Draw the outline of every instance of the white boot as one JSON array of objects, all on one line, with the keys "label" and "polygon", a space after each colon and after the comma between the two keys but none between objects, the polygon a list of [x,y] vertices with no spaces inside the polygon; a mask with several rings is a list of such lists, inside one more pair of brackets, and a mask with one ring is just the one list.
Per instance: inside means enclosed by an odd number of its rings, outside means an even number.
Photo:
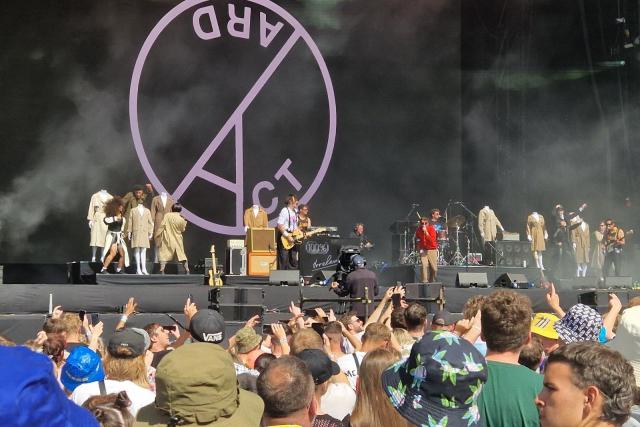
[{"label": "white boot", "polygon": [[539,254],[538,255],[538,261],[539,267],[541,270],[545,270],[543,263],[543,258],[541,253]]},{"label": "white boot", "polygon": [[136,268],[137,266],[136,273],[136,274],[141,275],[143,274],[141,270],[140,250],[142,248],[136,248],[135,247],[134,252],[136,263]]},{"label": "white boot", "polygon": [[141,248],[140,259],[141,257],[141,268],[142,274],[147,275],[149,275],[146,268],[146,248]]}]

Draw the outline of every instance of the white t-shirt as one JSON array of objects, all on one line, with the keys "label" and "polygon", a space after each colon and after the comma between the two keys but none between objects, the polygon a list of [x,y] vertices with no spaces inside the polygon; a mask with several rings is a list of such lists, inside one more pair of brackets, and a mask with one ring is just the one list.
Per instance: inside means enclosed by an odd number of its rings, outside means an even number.
[{"label": "white t-shirt", "polygon": [[[130,381],[119,381],[105,379],[106,394],[117,393],[121,391],[126,391],[128,396],[132,403],[129,410],[135,418],[139,409],[154,402],[155,400],[155,393]],[[71,396],[71,400],[78,405],[82,406],[86,400],[93,396],[100,395],[99,381],[82,384],[75,389]]]},{"label": "white t-shirt", "polygon": [[356,394],[349,384],[343,383],[331,383],[328,387],[327,391],[321,398],[320,406],[323,412],[341,421],[346,415],[351,414],[354,408],[356,400]]},{"label": "white t-shirt", "polygon": [[286,207],[281,210],[281,211],[278,217],[277,224],[284,226],[285,230],[290,232],[297,228],[297,215],[296,210]]},{"label": "white t-shirt", "polygon": [[358,376],[359,368],[356,364],[354,357],[354,354],[358,360],[358,364],[361,364],[366,352],[356,352],[354,353],[345,355],[337,359],[336,362],[340,367],[341,371],[345,373],[353,390],[357,389],[356,388],[356,384]]}]

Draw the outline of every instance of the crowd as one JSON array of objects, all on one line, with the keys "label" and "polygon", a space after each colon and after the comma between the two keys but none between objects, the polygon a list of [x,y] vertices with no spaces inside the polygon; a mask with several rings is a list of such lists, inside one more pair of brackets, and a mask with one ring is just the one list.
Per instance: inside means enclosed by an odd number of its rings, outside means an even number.
[{"label": "crowd", "polygon": [[132,297],[125,306],[123,316],[108,340],[102,341],[103,325],[56,308],[35,339],[20,346],[0,337],[0,425],[23,426],[251,426],[352,427],[379,426],[517,427],[640,426],[640,301],[633,299],[625,310],[615,294],[610,294],[608,311],[603,315],[587,305],[577,304],[564,312],[552,284],[548,293],[549,313],[533,313],[529,298],[510,289],[468,299],[461,317],[441,309],[430,319],[424,305],[405,302],[403,287],[390,288],[367,320],[352,311],[339,316],[318,308],[311,317],[291,302],[289,320],[256,331],[261,319],[255,316],[231,337],[225,337],[225,321],[217,311],[197,308],[189,299],[185,304],[186,331],[179,326],[152,323],[142,328],[126,326],[136,313],[137,303]]}]

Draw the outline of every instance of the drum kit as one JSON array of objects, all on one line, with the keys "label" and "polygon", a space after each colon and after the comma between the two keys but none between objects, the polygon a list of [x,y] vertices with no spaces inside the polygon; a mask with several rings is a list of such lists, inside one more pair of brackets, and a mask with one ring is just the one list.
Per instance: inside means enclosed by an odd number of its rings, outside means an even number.
[{"label": "drum kit", "polygon": [[[471,265],[478,265],[477,259],[469,256],[471,243],[470,237],[473,232],[473,223],[468,221],[464,215],[460,215],[448,216],[448,209],[445,209],[445,217],[435,224],[439,252],[438,265],[454,265],[458,266]],[[401,250],[401,255],[399,262],[403,264],[415,265],[420,263],[420,256],[413,238],[405,238],[403,242],[404,246]],[[416,223],[412,231],[406,230],[410,233],[415,232]]]}]

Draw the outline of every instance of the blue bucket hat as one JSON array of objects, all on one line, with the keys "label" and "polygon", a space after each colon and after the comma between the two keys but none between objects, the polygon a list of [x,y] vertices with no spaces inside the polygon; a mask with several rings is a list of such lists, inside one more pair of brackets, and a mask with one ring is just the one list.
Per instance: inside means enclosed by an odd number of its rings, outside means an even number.
[{"label": "blue bucket hat", "polygon": [[60,379],[62,383],[69,391],[73,391],[79,385],[86,383],[103,380],[105,376],[101,360],[97,353],[85,346],[78,346],[72,350],[65,363],[61,371]]},{"label": "blue bucket hat", "polygon": [[0,346],[0,384],[2,384],[2,393],[0,393],[0,425],[5,426],[27,427],[36,426],[63,427],[87,426],[91,427],[100,425],[90,412],[70,401],[62,390],[53,373],[52,363],[46,356],[34,352],[25,347],[8,347]]},{"label": "blue bucket hat", "polygon": [[395,409],[405,418],[414,424],[419,425],[459,427],[481,426],[477,401],[488,374],[486,362],[483,356],[471,343],[448,331],[434,331],[427,334],[412,347],[410,357],[405,361],[398,362],[383,372],[382,377],[383,388]]}]

